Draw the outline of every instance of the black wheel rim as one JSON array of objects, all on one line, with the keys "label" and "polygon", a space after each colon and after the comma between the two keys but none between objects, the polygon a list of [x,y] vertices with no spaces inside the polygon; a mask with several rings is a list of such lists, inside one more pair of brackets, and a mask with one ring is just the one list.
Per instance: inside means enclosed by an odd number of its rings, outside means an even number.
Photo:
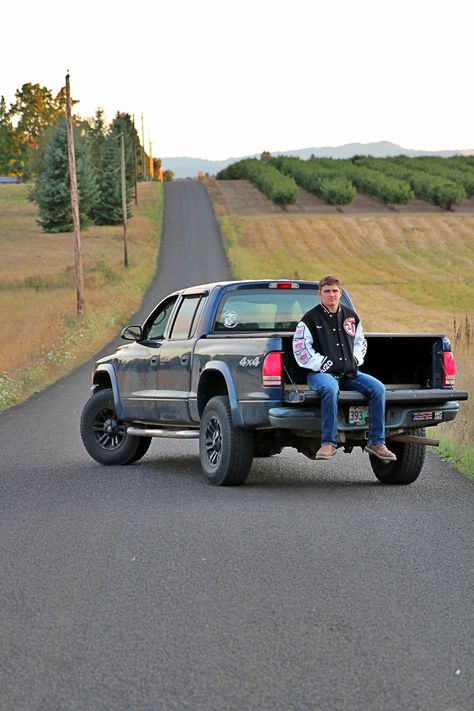
[{"label": "black wheel rim", "polygon": [[125,438],[126,430],[124,423],[118,420],[113,409],[107,408],[102,408],[96,415],[93,424],[93,429],[94,435],[99,446],[103,449],[110,451],[118,449],[122,444]]},{"label": "black wheel rim", "polygon": [[206,428],[205,437],[206,454],[211,467],[217,468],[221,460],[222,454],[222,432],[220,423],[217,417],[213,416],[208,420]]}]

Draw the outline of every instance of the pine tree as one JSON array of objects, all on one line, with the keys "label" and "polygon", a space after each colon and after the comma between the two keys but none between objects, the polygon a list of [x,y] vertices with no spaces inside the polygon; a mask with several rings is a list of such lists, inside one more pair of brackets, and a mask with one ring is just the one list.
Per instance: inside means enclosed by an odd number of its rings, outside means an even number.
[{"label": "pine tree", "polygon": [[[61,119],[53,133],[46,149],[39,176],[35,197],[39,210],[40,217],[38,221],[44,231],[49,233],[70,232],[73,228],[70,195],[70,188],[67,143],[67,125],[65,120]],[[79,208],[81,229],[90,225],[92,208],[97,198],[97,185],[88,147],[81,139],[79,132],[75,131],[74,140],[75,144],[76,168],[79,198]]]},{"label": "pine tree", "polygon": [[93,215],[95,223],[103,225],[107,224],[112,225],[120,223],[123,219],[121,177],[121,133],[124,137],[127,211],[127,217],[131,217],[132,213],[130,205],[134,180],[133,136],[132,138],[133,125],[130,115],[117,113],[115,118],[110,127],[104,146],[102,164],[99,170],[99,187],[100,195],[93,209]]},{"label": "pine tree", "polygon": [[114,134],[110,133],[105,140],[103,150],[102,163],[99,169],[98,178],[99,196],[92,210],[92,215],[95,223],[101,225],[112,225],[121,223],[123,215],[122,204],[120,162],[120,146],[119,142]]},{"label": "pine tree", "polygon": [[93,119],[88,120],[89,124],[86,133],[86,139],[90,147],[92,162],[97,174],[100,172],[102,165],[106,140],[108,133],[108,127],[105,121],[104,108],[98,108]]},{"label": "pine tree", "polygon": [[138,137],[133,126],[132,120],[129,114],[125,113],[117,113],[111,125],[111,133],[116,136],[118,141],[120,141],[120,134],[123,133],[125,150],[125,162],[126,182],[127,188],[131,191],[134,185],[134,177],[135,163],[133,153],[133,131],[135,131],[136,138]]}]

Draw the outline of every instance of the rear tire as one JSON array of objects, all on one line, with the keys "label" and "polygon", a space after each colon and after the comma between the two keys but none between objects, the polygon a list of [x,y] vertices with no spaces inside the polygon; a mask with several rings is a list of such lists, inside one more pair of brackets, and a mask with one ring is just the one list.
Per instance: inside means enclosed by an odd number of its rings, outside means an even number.
[{"label": "rear tire", "polygon": [[115,465],[128,464],[136,461],[146,453],[152,438],[142,437],[144,438],[127,435],[126,426],[124,422],[118,419],[115,410],[112,389],[103,389],[95,392],[85,405],[82,413],[80,427],[81,436],[85,449],[94,460],[104,465]]},{"label": "rear tire", "polygon": [[[372,455],[369,455],[371,467],[377,479],[382,483],[388,485],[405,485],[413,483],[419,476],[423,467],[426,450],[426,445],[418,444],[408,442],[394,442],[389,444],[389,449],[396,454],[398,460],[386,463]],[[425,430],[421,428],[413,430],[413,434],[419,436],[425,436]]]},{"label": "rear tire", "polygon": [[237,486],[243,484],[248,475],[253,457],[253,437],[252,432],[234,426],[228,397],[224,396],[212,397],[206,406],[201,421],[199,445],[200,449],[200,459],[203,470],[211,484],[219,486]]}]

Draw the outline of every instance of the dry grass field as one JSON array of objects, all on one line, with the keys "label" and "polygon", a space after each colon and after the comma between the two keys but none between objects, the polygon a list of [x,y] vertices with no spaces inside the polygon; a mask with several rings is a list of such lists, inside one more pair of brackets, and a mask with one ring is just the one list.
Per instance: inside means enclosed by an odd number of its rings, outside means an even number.
[{"label": "dry grass field", "polygon": [[[304,196],[304,210],[299,214],[286,212],[248,190],[248,185],[241,185],[244,196],[238,197],[240,181],[216,181],[206,178],[205,183],[212,200],[222,231],[230,264],[236,278],[299,278],[312,280],[333,272],[341,277],[361,316],[366,331],[443,333],[451,338],[458,368],[457,387],[471,391],[471,400],[461,406],[461,413],[453,424],[444,426],[444,434],[448,440],[472,451],[466,460],[474,473],[474,213],[465,206],[462,212],[429,211],[429,204],[421,212],[418,200],[412,211],[397,212],[381,206],[380,212],[359,210],[336,214],[332,208],[324,215],[317,197],[313,212],[310,204],[312,196]],[[249,205],[249,196],[252,207],[242,210],[242,203]],[[437,428],[435,436],[442,435],[442,428]]]},{"label": "dry grass field", "polygon": [[28,185],[0,185],[0,314],[2,329],[0,344],[0,409],[16,402],[52,381],[99,349],[116,334],[120,326],[139,305],[144,290],[154,274],[161,226],[162,208],[162,189],[156,182],[139,184],[139,205],[133,208],[134,215],[129,222],[129,269],[123,267],[123,227],[92,227],[82,233],[81,238],[85,292],[85,318],[77,319],[74,280],[73,237],[71,233],[45,234],[36,223],[36,207],[27,198],[29,189]]}]

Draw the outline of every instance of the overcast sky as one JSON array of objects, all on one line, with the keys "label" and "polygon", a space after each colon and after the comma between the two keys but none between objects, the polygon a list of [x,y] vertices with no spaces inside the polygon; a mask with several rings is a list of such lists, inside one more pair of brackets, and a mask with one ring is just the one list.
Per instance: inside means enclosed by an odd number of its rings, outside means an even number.
[{"label": "overcast sky", "polygon": [[473,72],[474,0],[132,0],[82,0],[78,3],[55,0],[19,0],[1,4],[0,92],[10,105],[17,89],[27,82],[38,83],[56,93],[64,83],[65,72],[70,69],[72,97],[81,100],[76,111],[91,117],[100,105],[112,119],[117,110],[134,113],[141,133],[140,116],[144,115],[146,142],[151,135],[154,156],[185,156],[221,159],[268,151],[340,145],[345,143],[390,140],[406,148],[430,150],[474,148],[474,109]]}]

